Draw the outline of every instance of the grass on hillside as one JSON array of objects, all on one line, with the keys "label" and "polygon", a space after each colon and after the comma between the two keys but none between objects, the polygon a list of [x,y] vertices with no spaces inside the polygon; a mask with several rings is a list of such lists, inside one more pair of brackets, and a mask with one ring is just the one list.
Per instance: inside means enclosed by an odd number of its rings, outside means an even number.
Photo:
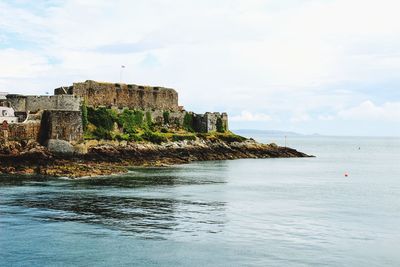
[{"label": "grass on hillside", "polygon": [[[89,140],[97,139],[98,140],[111,140],[137,142],[149,142],[159,144],[169,141],[185,141],[183,140],[193,141],[199,139],[214,141],[241,142],[247,139],[224,129],[221,121],[217,123],[218,131],[209,133],[195,133],[193,129],[193,114],[186,113],[183,124],[180,128],[174,128],[168,127],[168,123],[164,125],[155,125],[152,121],[150,112],[146,112],[138,110],[132,110],[126,109],[119,113],[113,109],[101,108],[96,109],[89,107],[83,107],[83,116],[82,120],[85,121],[85,127],[84,139]],[[164,121],[169,121],[169,113],[163,112]]]}]

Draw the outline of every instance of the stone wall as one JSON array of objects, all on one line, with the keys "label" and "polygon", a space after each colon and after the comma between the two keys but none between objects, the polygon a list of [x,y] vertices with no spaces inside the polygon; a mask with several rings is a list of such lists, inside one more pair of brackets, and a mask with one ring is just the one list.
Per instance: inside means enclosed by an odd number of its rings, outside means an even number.
[{"label": "stone wall", "polygon": [[26,96],[13,94],[10,94],[6,96],[7,100],[6,98],[7,101],[15,111],[26,111]]},{"label": "stone wall", "polygon": [[80,110],[81,100],[80,96],[66,95],[42,96],[35,96],[13,95],[7,95],[7,100],[11,105],[15,111],[22,112],[30,112],[34,113],[40,110],[72,110],[76,111]]},{"label": "stone wall", "polygon": [[228,130],[228,117],[226,113],[211,112],[207,112],[204,114],[193,114],[194,126],[194,130],[197,132],[201,132],[205,133],[210,132],[217,131],[217,123],[218,119],[221,119],[222,125],[225,130]]},{"label": "stone wall", "polygon": [[73,83],[73,86],[65,87],[61,87],[54,90],[54,95],[76,95],[85,99],[86,103],[90,106],[96,107],[101,106],[122,108],[127,107],[131,109],[152,110],[167,110],[176,111],[179,109],[178,104],[178,93],[173,89],[159,87],[141,86],[132,84],[108,83],[102,83],[88,80],[82,83]]},{"label": "stone wall", "polygon": [[13,123],[8,125],[8,129],[1,129],[0,132],[0,140],[5,141],[14,141],[29,140],[33,140],[37,141],[39,140],[40,128],[40,121],[31,121],[33,122],[25,123]]},{"label": "stone wall", "polygon": [[43,112],[41,123],[40,136],[40,142],[45,143],[49,139],[59,139],[71,142],[78,142],[83,140],[83,136],[82,115],[80,111],[54,110],[47,110]]},{"label": "stone wall", "polygon": [[[168,125],[172,126],[176,126],[178,127],[183,125],[184,118],[186,113],[185,111],[171,111],[173,112],[168,112],[168,116],[169,120]],[[157,125],[163,125],[167,124],[164,120],[164,111],[156,110],[150,112],[152,120],[152,122],[156,124]]]},{"label": "stone wall", "polygon": [[[174,127],[182,127],[184,123],[184,119],[186,114],[190,114],[193,118],[193,130],[197,132],[206,133],[210,132],[217,131],[217,120],[221,118],[223,128],[228,131],[228,115],[225,113],[212,112],[208,112],[204,114],[197,114],[192,112],[180,111],[175,112],[168,112],[169,121],[168,125]],[[154,111],[147,111],[151,113],[152,122],[155,124],[160,126],[168,124],[164,121],[163,111],[156,110]]]}]

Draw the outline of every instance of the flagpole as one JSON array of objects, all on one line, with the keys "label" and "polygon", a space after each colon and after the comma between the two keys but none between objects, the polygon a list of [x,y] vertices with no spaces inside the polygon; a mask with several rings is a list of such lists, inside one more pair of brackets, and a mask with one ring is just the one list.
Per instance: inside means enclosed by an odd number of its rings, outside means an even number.
[{"label": "flagpole", "polygon": [[125,69],[125,65],[121,65],[120,70],[120,83],[122,83],[122,76],[123,72],[122,74],[124,67]]}]

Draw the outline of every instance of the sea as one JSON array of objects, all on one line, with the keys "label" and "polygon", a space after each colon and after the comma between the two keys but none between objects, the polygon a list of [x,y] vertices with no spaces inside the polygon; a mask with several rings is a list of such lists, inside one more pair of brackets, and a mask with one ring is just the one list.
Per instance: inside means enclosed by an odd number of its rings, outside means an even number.
[{"label": "sea", "polygon": [[123,175],[74,180],[70,179],[21,176],[0,176],[0,266],[400,266],[400,138],[374,137],[290,136],[286,137],[255,134],[254,138],[262,142],[286,145],[315,156],[314,158],[250,159],[200,162],[161,168],[133,168]]}]

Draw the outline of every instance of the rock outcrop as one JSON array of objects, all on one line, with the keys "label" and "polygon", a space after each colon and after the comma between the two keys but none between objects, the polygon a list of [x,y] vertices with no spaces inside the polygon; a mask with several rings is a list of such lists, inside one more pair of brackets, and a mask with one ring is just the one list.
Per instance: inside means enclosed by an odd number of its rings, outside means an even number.
[{"label": "rock outcrop", "polygon": [[74,151],[74,147],[68,142],[64,140],[56,139],[49,139],[47,142],[47,149],[52,153],[56,154],[69,155],[73,155],[75,150]]},{"label": "rock outcrop", "polygon": [[[161,144],[107,141],[91,141],[81,144],[80,150],[86,150],[85,154],[71,152],[72,147],[66,147],[62,144],[51,142],[48,149],[35,142],[10,142],[0,147],[0,173],[15,174],[35,174],[59,177],[64,176],[68,177],[99,176],[126,172],[128,166],[164,166],[187,163],[192,161],[223,160],[245,158],[276,158],[305,157],[309,156],[294,149],[278,146],[274,144],[262,144],[250,139],[242,142],[227,142],[219,140],[207,140],[199,139],[194,141],[187,141],[169,142]],[[57,153],[63,150],[69,153]]]}]

